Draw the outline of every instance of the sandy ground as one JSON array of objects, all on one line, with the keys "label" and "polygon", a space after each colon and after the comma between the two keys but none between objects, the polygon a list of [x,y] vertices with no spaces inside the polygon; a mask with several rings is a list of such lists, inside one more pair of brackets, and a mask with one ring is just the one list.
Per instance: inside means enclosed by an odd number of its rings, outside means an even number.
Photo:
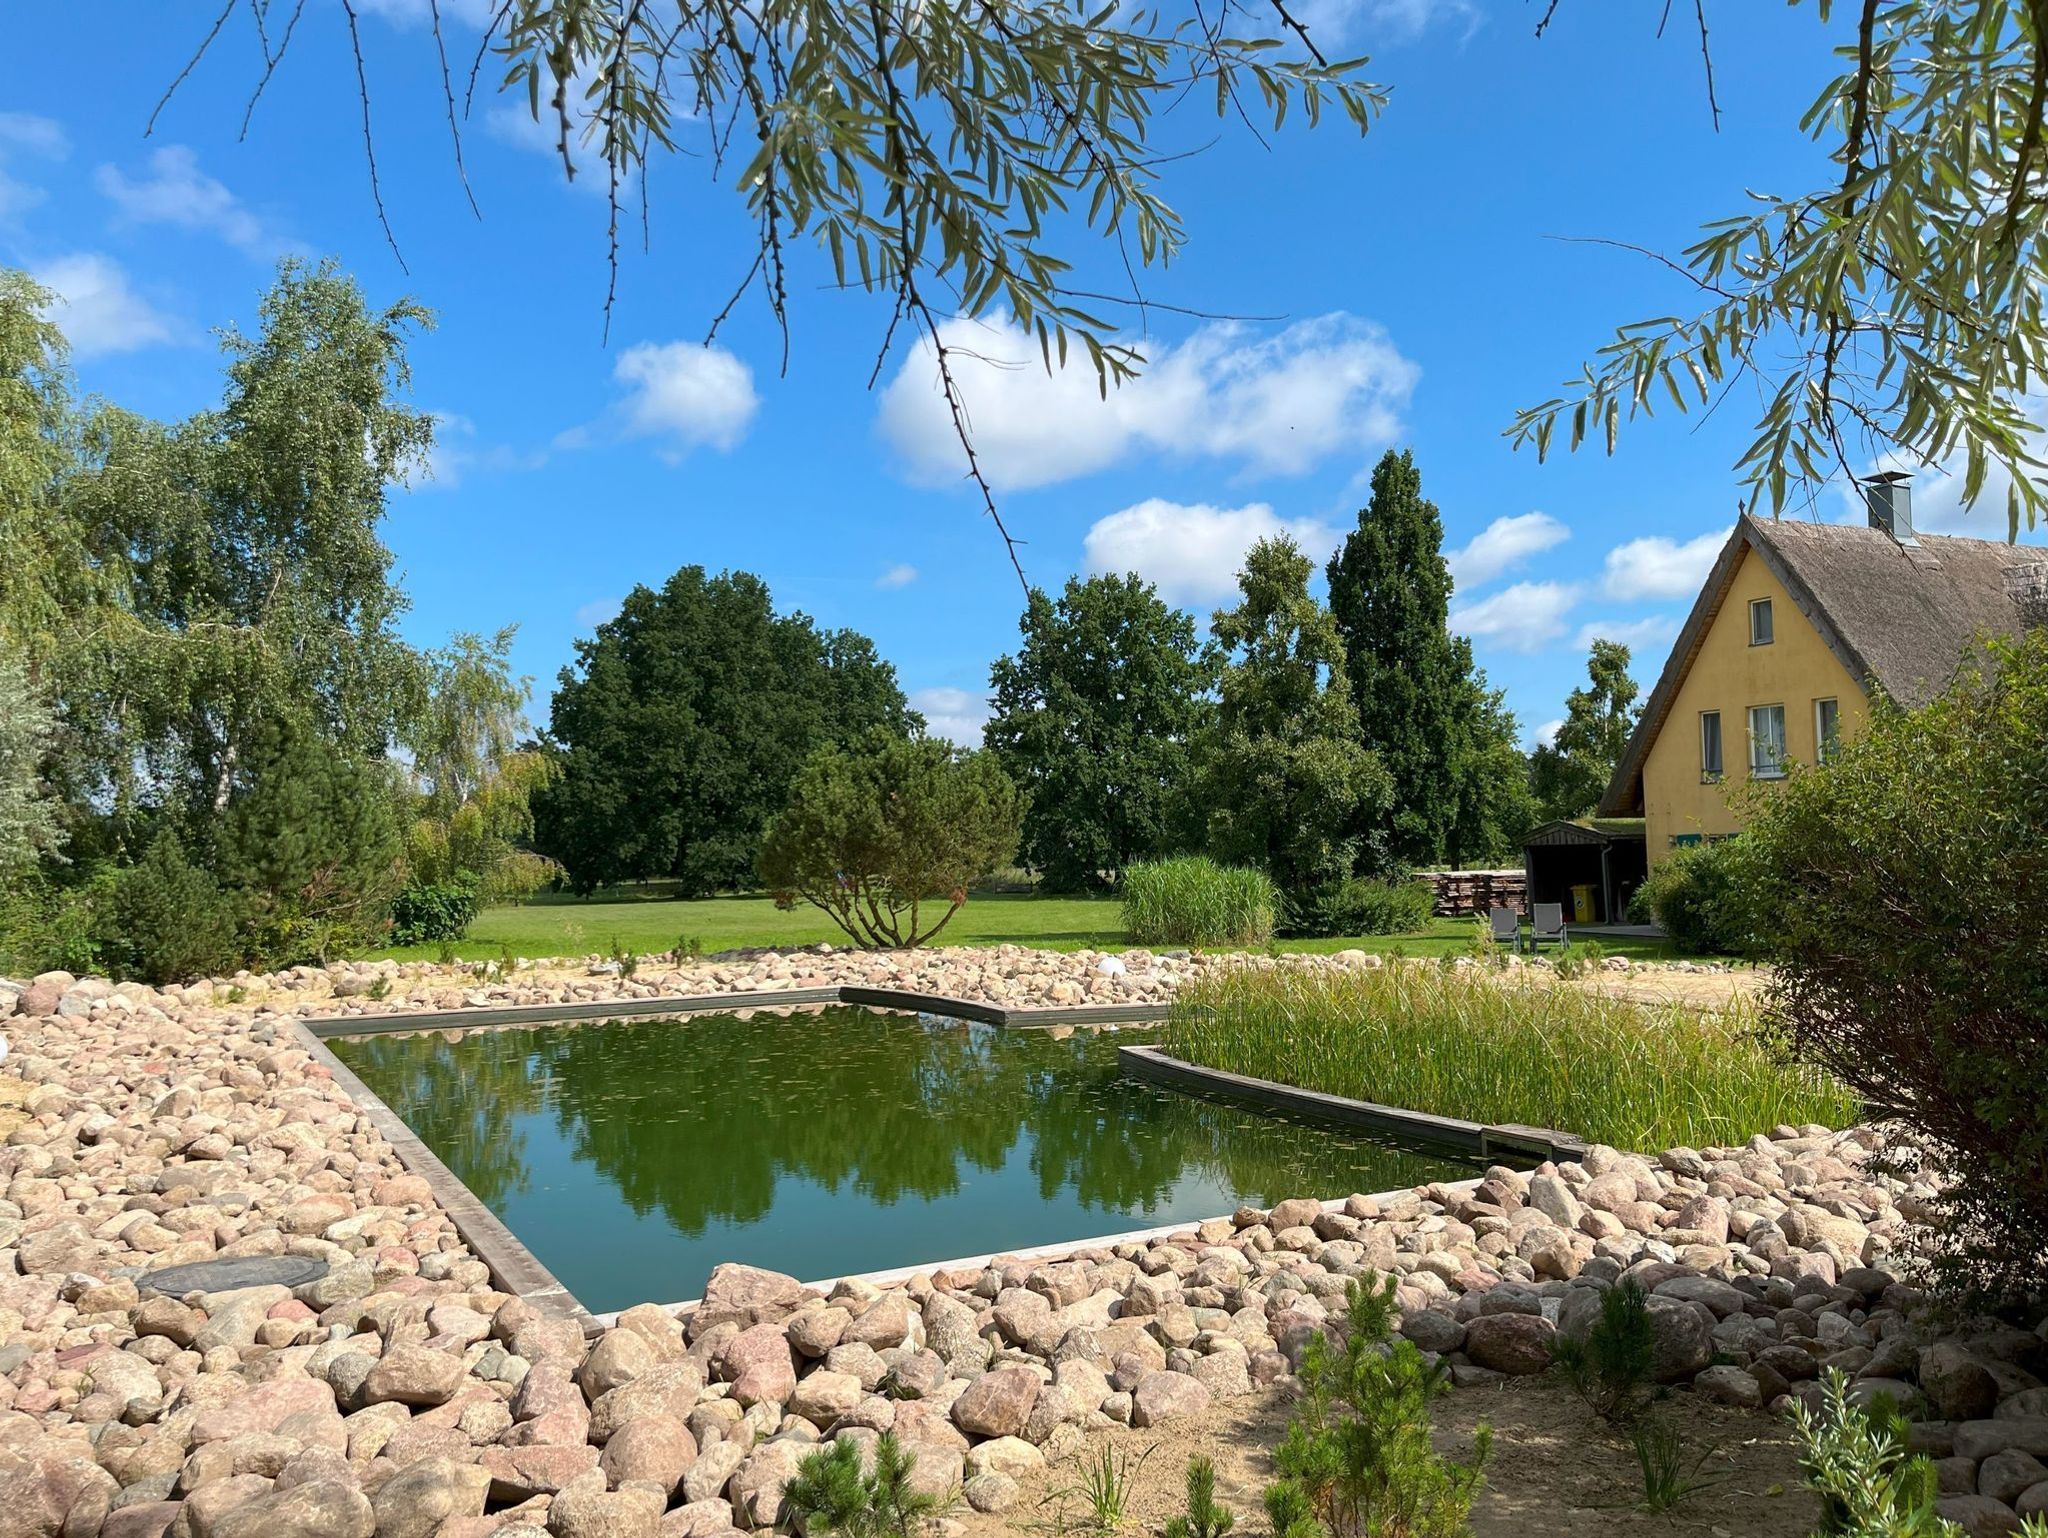
[{"label": "sandy ground", "polygon": [[[1818,1505],[1800,1482],[1790,1425],[1765,1414],[1714,1406],[1690,1394],[1673,1395],[1658,1408],[1680,1431],[1692,1457],[1714,1448],[1699,1476],[1710,1483],[1675,1508],[1655,1516],[1641,1509],[1641,1481],[1633,1452],[1560,1384],[1525,1378],[1492,1388],[1456,1390],[1437,1404],[1438,1446],[1451,1457],[1469,1454],[1475,1425],[1484,1419],[1494,1428],[1493,1450],[1471,1524],[1477,1538],[1803,1538],[1818,1518]],[[1233,1538],[1259,1538],[1268,1531],[1259,1497],[1271,1474],[1269,1451],[1285,1430],[1286,1404],[1273,1392],[1217,1408],[1194,1423],[1165,1430],[1119,1430],[1092,1437],[1082,1457],[1095,1456],[1105,1442],[1136,1463],[1122,1535],[1156,1535],[1183,1506],[1186,1462],[1193,1454],[1207,1454],[1217,1466],[1217,1498],[1237,1515]],[[963,1504],[950,1514],[962,1524],[964,1538],[1029,1532],[1055,1538],[1094,1538],[1088,1503],[1072,1490],[1081,1474],[1076,1462],[1062,1462],[1023,1482],[1020,1501],[1003,1514],[977,1515]]]},{"label": "sandy ground", "polygon": [[37,1086],[12,1075],[0,1073],[0,1138],[11,1133],[30,1119],[24,1103]]},{"label": "sandy ground", "polygon": [[1738,1001],[1754,1003],[1760,999],[1770,974],[1759,968],[1744,968],[1723,972],[1690,972],[1674,970],[1632,970],[1625,973],[1595,973],[1591,978],[1569,984],[1640,1004],[1655,1005],[1677,1002],[1705,1009],[1723,1009]]}]

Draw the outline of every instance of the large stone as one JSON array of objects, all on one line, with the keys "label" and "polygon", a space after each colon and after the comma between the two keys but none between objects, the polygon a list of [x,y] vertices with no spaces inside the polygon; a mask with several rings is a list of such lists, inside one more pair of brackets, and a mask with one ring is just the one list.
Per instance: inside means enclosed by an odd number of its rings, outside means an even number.
[{"label": "large stone", "polygon": [[586,1445],[570,1446],[530,1446],[485,1448],[478,1456],[478,1463],[490,1478],[490,1500],[503,1504],[525,1501],[539,1495],[553,1495],[599,1466],[599,1449]]},{"label": "large stone", "polygon": [[1133,1390],[1132,1424],[1140,1428],[1169,1424],[1198,1415],[1209,1407],[1211,1396],[1209,1389],[1196,1379],[1186,1374],[1166,1371],[1148,1373]]},{"label": "large stone", "polygon": [[207,1538],[371,1538],[378,1530],[378,1521],[370,1501],[352,1485],[336,1480],[315,1480],[281,1491],[273,1491],[233,1505],[207,1525]]},{"label": "large stone", "polygon": [[372,1368],[363,1383],[362,1397],[364,1404],[394,1403],[430,1408],[447,1402],[462,1385],[466,1375],[461,1357],[420,1346],[399,1346],[387,1352]]},{"label": "large stone", "polygon": [[860,1403],[866,1391],[861,1379],[853,1375],[822,1368],[814,1370],[798,1381],[786,1404],[789,1412],[807,1419],[820,1428],[828,1430]]},{"label": "large stone", "polygon": [[587,1417],[587,1433],[591,1441],[602,1446],[623,1425],[652,1414],[681,1420],[686,1417],[704,1385],[703,1369],[696,1361],[686,1358],[662,1364],[605,1394],[590,1407]]},{"label": "large stone", "polygon": [[1990,1370],[1955,1342],[1939,1342],[1921,1351],[1917,1370],[1921,1389],[1942,1419],[1964,1421],[1989,1418],[1999,1403],[1998,1383]]},{"label": "large stone", "polygon": [[660,1498],[646,1487],[632,1487],[617,1491],[605,1490],[602,1480],[579,1481],[559,1494],[548,1509],[548,1531],[557,1538],[654,1538],[663,1507]]},{"label": "large stone", "polygon": [[594,1402],[604,1394],[638,1377],[657,1364],[653,1346],[637,1332],[612,1328],[594,1343],[574,1377],[588,1399]]},{"label": "large stone", "polygon": [[385,1481],[372,1498],[377,1538],[430,1538],[445,1520],[482,1515],[492,1482],[489,1472],[480,1466],[436,1457],[413,1463]]},{"label": "large stone", "polygon": [[715,1268],[706,1284],[701,1305],[709,1314],[745,1315],[760,1311],[793,1307],[803,1296],[803,1285],[794,1277],[759,1268],[724,1262]]},{"label": "large stone", "polygon": [[1423,1350],[1439,1354],[1447,1354],[1464,1347],[1466,1327],[1448,1314],[1431,1309],[1424,1309],[1405,1315],[1400,1326],[1401,1333]]},{"label": "large stone", "polygon": [[953,1403],[952,1418],[959,1427],[970,1434],[989,1437],[1020,1436],[1028,1421],[1041,1384],[1037,1375],[1025,1368],[999,1368],[974,1381]]},{"label": "large stone", "polygon": [[782,1325],[766,1322],[743,1330],[727,1345],[723,1360],[723,1372],[732,1385],[732,1396],[744,1405],[767,1401],[782,1403],[796,1387],[797,1376],[795,1358]]},{"label": "large stone", "polygon": [[849,1322],[841,1337],[841,1344],[864,1344],[878,1351],[906,1345],[922,1345],[923,1325],[919,1311],[913,1300],[900,1290],[886,1291]]},{"label": "large stone", "polygon": [[1690,1380],[1712,1363],[1715,1354],[1710,1311],[1691,1303],[1653,1293],[1647,1303],[1652,1336],[1652,1375],[1660,1384]]},{"label": "large stone", "polygon": [[1478,1366],[1515,1376],[1537,1375],[1547,1370],[1552,1358],[1552,1347],[1557,1328],[1541,1314],[1498,1313],[1474,1318],[1466,1323],[1465,1354]]},{"label": "large stone", "polygon": [[1568,1230],[1576,1230],[1584,1213],[1582,1205],[1566,1183],[1555,1174],[1537,1174],[1529,1178],[1528,1205],[1541,1212],[1556,1224]]},{"label": "large stone", "polygon": [[2048,1468],[2030,1454],[2015,1449],[1992,1455],[1977,1467],[1976,1492],[2010,1506],[2015,1505],[2021,1495],[2036,1485],[2048,1480]]},{"label": "large stone", "polygon": [[775,1525],[783,1515],[783,1487],[796,1472],[802,1460],[812,1449],[810,1444],[786,1440],[768,1442],[754,1451],[731,1480],[728,1491],[738,1525],[763,1530]]},{"label": "large stone", "polygon": [[613,1489],[635,1480],[651,1483],[672,1494],[697,1457],[697,1444],[688,1429],[678,1420],[664,1416],[646,1416],[626,1423],[607,1440],[599,1463]]},{"label": "large stone", "polygon": [[1935,1504],[1938,1515],[1957,1525],[1968,1538],[1998,1538],[2019,1532],[2021,1525],[2020,1519],[2009,1506],[1980,1495],[1966,1494],[1940,1496]]}]

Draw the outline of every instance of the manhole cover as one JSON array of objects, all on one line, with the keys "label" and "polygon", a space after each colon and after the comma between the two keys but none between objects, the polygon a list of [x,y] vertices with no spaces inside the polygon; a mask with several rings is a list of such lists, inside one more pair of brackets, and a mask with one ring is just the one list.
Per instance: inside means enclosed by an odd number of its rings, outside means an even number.
[{"label": "manhole cover", "polygon": [[141,1290],[176,1297],[192,1292],[216,1293],[268,1285],[296,1288],[324,1276],[330,1267],[324,1262],[308,1256],[234,1258],[181,1265],[151,1272],[138,1279]]}]

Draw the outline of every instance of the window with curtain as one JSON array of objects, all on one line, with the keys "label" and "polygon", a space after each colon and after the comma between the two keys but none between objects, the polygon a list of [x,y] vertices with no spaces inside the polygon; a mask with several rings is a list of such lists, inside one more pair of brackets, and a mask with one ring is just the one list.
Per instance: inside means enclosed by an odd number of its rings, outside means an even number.
[{"label": "window with curtain", "polygon": [[1709,711],[1700,713],[1700,749],[1702,782],[1718,781],[1723,775],[1723,760],[1721,718],[1719,711]]},{"label": "window with curtain", "polygon": [[1839,705],[1835,698],[1815,700],[1815,724],[1818,761],[1824,763],[1832,761],[1836,757],[1839,747]]},{"label": "window with curtain", "polygon": [[1750,771],[1752,778],[1780,778],[1785,774],[1786,748],[1784,706],[1780,704],[1750,707],[1749,711]]}]

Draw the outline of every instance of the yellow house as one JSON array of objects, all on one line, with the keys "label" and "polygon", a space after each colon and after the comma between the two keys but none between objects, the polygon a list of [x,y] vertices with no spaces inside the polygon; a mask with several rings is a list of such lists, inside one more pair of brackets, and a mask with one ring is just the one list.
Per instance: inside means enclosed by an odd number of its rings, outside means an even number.
[{"label": "yellow house", "polygon": [[2040,553],[2001,542],[1914,534],[1904,479],[1888,476],[1867,484],[1869,526],[1739,518],[1685,624],[1598,809],[1602,817],[1641,817],[1651,867],[1677,847],[1730,835],[1743,827],[1737,792],[1752,783],[1782,779],[1789,764],[1815,762],[1863,728],[1874,689],[1909,708],[1923,704],[1949,684],[1973,643],[2021,630],[2023,605],[2048,571]]}]

